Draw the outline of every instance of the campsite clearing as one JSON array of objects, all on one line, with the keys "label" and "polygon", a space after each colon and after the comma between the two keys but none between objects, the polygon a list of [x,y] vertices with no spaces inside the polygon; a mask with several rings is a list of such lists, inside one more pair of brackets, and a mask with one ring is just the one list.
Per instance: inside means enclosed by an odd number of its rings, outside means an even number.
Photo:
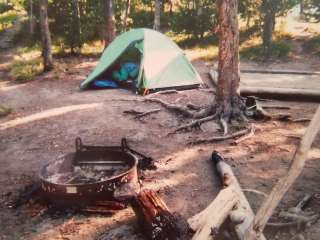
[{"label": "campsite clearing", "polygon": [[[186,121],[176,116],[154,103],[138,103],[129,99],[143,98],[123,89],[94,91],[79,91],[77,87],[94,66],[96,60],[88,58],[68,58],[74,67],[60,73],[59,79],[52,73],[41,76],[34,81],[24,84],[10,84],[0,88],[0,98],[15,110],[7,117],[0,119],[1,136],[0,143],[1,156],[0,171],[1,205],[0,218],[1,224],[8,227],[0,229],[0,237],[6,239],[22,238],[35,239],[96,239],[139,239],[143,239],[135,224],[134,213],[129,209],[121,211],[113,216],[75,214],[70,213],[51,214],[38,206],[30,204],[16,210],[8,209],[6,203],[16,195],[18,190],[35,179],[39,169],[47,162],[55,161],[59,156],[74,150],[74,139],[78,136],[82,137],[85,143],[96,145],[117,144],[124,135],[134,148],[154,158],[158,169],[154,171],[144,171],[143,185],[157,190],[172,211],[179,212],[184,218],[188,218],[201,211],[213,200],[220,188],[219,181],[212,169],[209,160],[211,151],[215,149],[221,152],[227,158],[242,186],[247,189],[254,189],[268,193],[279,177],[285,174],[295,147],[307,123],[290,123],[274,121],[268,122],[257,122],[254,136],[235,145],[232,140],[218,143],[193,146],[185,145],[192,139],[220,134],[220,127],[211,121],[200,126],[203,131],[199,130],[166,136]],[[287,209],[295,205],[307,193],[318,194],[308,207],[313,211],[320,212],[319,196],[320,190],[319,156],[317,151],[313,151],[315,159],[309,161],[302,175],[282,202],[279,210]],[[189,90],[174,94],[156,96],[171,102],[202,104],[211,102],[212,96],[209,92]],[[270,110],[274,112],[290,112],[294,118],[311,118],[317,104],[307,103],[270,101],[262,104],[288,106],[290,110]],[[273,240],[278,236],[285,240],[291,239],[291,231],[268,228],[265,235]],[[122,112],[129,110],[146,111],[158,108],[162,109],[158,112],[139,119]],[[193,63],[204,80],[208,82],[207,69],[204,62],[198,61]],[[255,210],[261,204],[262,196],[247,192],[248,199]],[[307,230],[311,240],[319,239],[319,222]],[[320,147],[319,136],[314,144],[315,149]],[[276,215],[272,220],[280,221]]]}]

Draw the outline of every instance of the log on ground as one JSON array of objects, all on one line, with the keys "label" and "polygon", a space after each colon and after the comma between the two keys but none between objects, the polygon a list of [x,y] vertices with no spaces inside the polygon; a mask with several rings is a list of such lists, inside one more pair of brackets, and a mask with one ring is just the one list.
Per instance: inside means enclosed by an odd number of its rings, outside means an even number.
[{"label": "log on ground", "polygon": [[[214,151],[212,155],[212,159],[218,172],[219,173],[225,188],[233,187],[238,195],[238,201],[236,205],[234,210],[230,214],[230,220],[234,223],[236,233],[239,239],[242,240],[245,238],[245,234],[247,230],[253,222],[255,216],[253,211],[245,195],[242,190],[238,181],[232,170],[231,166],[225,162],[223,158],[215,151]],[[256,240],[267,240],[262,233]]]},{"label": "log on ground", "polygon": [[[267,87],[256,87],[240,86],[240,94],[245,97],[248,96],[254,96],[264,98],[268,98],[282,100],[307,101],[318,102],[320,102],[320,93],[318,90],[308,89],[281,88]],[[210,78],[214,85],[217,86],[217,82],[216,73],[212,68],[209,72],[209,74]]]},{"label": "log on ground", "polygon": [[180,230],[177,224],[177,220],[170,211],[166,205],[160,197],[155,191],[149,190],[143,190],[133,198],[131,204],[134,211],[137,217],[139,224],[142,228],[143,232],[147,239],[158,240],[174,240],[179,239],[180,234]]}]

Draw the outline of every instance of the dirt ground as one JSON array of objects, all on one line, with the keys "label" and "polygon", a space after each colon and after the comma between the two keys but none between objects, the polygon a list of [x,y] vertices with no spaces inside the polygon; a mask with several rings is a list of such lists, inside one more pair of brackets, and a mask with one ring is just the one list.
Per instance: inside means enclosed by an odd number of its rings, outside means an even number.
[{"label": "dirt ground", "polygon": [[[74,151],[74,139],[79,136],[86,143],[94,145],[119,145],[121,137],[126,137],[131,146],[154,159],[158,169],[145,171],[143,185],[148,188],[156,189],[172,211],[180,213],[186,219],[205,208],[215,197],[220,188],[220,184],[209,160],[212,150],[217,150],[224,155],[232,166],[243,188],[257,190],[268,193],[279,178],[286,173],[295,148],[306,127],[306,123],[289,123],[274,121],[255,123],[257,130],[254,136],[237,145],[231,140],[218,143],[192,146],[186,144],[194,139],[221,134],[220,126],[213,122],[203,124],[201,130],[176,134],[168,136],[175,128],[188,121],[163,109],[159,112],[139,120],[123,113],[126,109],[148,110],[160,107],[156,104],[122,100],[142,98],[126,90],[79,91],[78,86],[96,63],[96,59],[86,58],[70,58],[63,60],[74,66],[57,73],[45,74],[30,82],[22,84],[0,82],[0,102],[8,105],[14,109],[13,113],[0,120],[0,239],[28,239],[32,240],[49,239],[143,239],[131,208],[119,212],[112,216],[75,214],[71,213],[52,215],[45,214],[39,206],[26,205],[14,210],[7,208],[6,203],[16,195],[18,190],[35,179],[41,167],[46,163],[56,161],[59,156]],[[278,210],[293,207],[307,193],[316,195],[308,206],[309,210],[320,213],[320,156],[316,155],[307,165],[303,173],[282,202]],[[188,90],[176,94],[156,96],[171,102],[187,103],[191,102],[198,105],[209,104],[214,98],[212,94],[197,90]],[[268,239],[291,239],[297,232],[301,232],[307,239],[316,240],[320,238],[320,222],[305,229],[279,229],[267,228],[266,233]],[[270,101],[262,104],[290,106],[291,110],[276,110],[290,112],[294,118],[306,117],[311,118],[318,104],[308,103]],[[261,196],[248,192],[247,196],[255,211],[263,199]],[[208,81],[205,62],[198,61],[193,63],[201,74],[204,80]],[[320,137],[314,143],[314,148],[320,148]],[[272,221],[279,221],[276,213]],[[5,74],[4,66],[1,73]]]}]

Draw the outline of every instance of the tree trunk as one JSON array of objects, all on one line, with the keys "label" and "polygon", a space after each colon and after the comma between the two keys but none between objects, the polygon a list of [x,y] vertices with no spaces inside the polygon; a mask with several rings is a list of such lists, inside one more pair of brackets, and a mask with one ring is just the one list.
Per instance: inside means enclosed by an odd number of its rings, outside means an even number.
[{"label": "tree trunk", "polygon": [[239,71],[239,34],[237,13],[238,7],[238,0],[217,0],[217,6],[219,13],[218,20],[219,18],[219,53],[218,76],[217,99],[218,112],[223,120],[228,121],[233,117],[239,117],[243,106],[240,98],[239,91],[240,74]]},{"label": "tree trunk", "polygon": [[74,40],[74,46],[78,47],[79,51],[80,50],[82,45],[81,42],[81,29],[80,14],[79,1],[77,0],[72,0],[73,13],[74,17],[73,22],[73,29],[72,31],[74,36],[72,37]]},{"label": "tree trunk", "polygon": [[304,13],[304,0],[300,0],[300,15],[302,16]]},{"label": "tree trunk", "polygon": [[42,52],[44,68],[44,71],[48,71],[52,69],[53,67],[53,63],[51,47],[51,39],[48,21],[47,7],[48,3],[47,0],[41,0],[40,3],[40,23],[41,27],[42,45]]},{"label": "tree trunk", "polygon": [[105,47],[107,47],[114,39],[116,35],[115,30],[115,26],[114,11],[113,0],[106,0],[105,3],[105,25],[106,23],[105,30],[105,38],[104,36],[105,43]]},{"label": "tree trunk", "polygon": [[131,0],[127,0],[126,2],[126,6],[123,22],[123,32],[126,32],[127,28],[127,19],[130,12],[130,10]]},{"label": "tree trunk", "polygon": [[272,38],[273,32],[275,25],[275,15],[271,10],[267,10],[267,11],[264,18],[263,33],[263,43],[264,51],[267,58],[269,55],[272,42]]},{"label": "tree trunk", "polygon": [[30,10],[29,17],[29,31],[30,39],[32,39],[34,34],[34,24],[33,9],[33,0],[31,0],[29,1],[30,7],[29,12]]},{"label": "tree trunk", "polygon": [[156,0],[155,3],[154,18],[154,24],[153,29],[157,31],[160,31],[160,25],[161,9],[161,0]]}]

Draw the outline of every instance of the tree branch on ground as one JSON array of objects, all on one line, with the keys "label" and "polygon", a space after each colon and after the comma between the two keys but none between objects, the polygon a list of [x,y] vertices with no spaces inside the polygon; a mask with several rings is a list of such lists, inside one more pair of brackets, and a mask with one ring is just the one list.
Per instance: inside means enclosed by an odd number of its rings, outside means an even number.
[{"label": "tree branch on ground", "polygon": [[272,215],[275,209],[279,204],[284,195],[294,183],[299,176],[303,169],[306,161],[308,157],[308,153],[315,138],[320,129],[320,106],[319,106],[308,127],[298,147],[297,148],[292,161],[291,166],[287,174],[276,184],[266,200],[263,203],[259,209],[253,222],[247,230],[245,240],[252,240],[256,239],[260,235],[261,235],[269,219]]}]

